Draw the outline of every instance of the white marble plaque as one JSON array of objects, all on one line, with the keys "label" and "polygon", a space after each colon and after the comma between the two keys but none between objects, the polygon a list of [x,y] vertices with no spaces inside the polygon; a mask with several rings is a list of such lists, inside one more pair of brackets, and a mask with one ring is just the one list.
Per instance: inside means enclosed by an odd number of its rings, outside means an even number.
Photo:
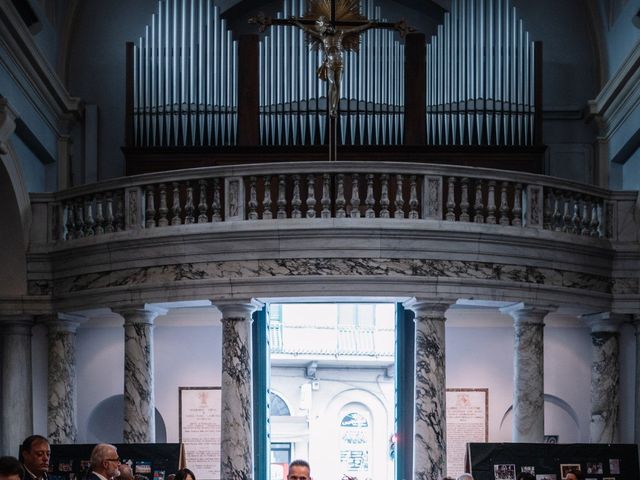
[{"label": "white marble plaque", "polygon": [[457,478],[461,474],[465,472],[464,461],[467,443],[479,443],[488,441],[488,389],[447,389],[446,394],[447,458],[447,475]]},{"label": "white marble plaque", "polygon": [[192,470],[198,480],[220,480],[221,399],[221,387],[179,387],[180,408],[180,441],[184,444],[186,467]]}]

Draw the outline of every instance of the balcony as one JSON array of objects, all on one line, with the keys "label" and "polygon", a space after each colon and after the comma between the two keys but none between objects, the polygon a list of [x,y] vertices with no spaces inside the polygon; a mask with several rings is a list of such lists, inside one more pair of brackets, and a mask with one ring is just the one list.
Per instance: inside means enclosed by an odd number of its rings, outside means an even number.
[{"label": "balcony", "polygon": [[29,257],[29,295],[43,296],[60,308],[82,308],[107,300],[111,304],[200,298],[316,296],[403,297],[426,294],[451,299],[463,297],[521,301],[523,297],[556,304],[582,305],[589,310],[615,307],[629,312],[638,306],[639,232],[636,208],[637,192],[616,192],[539,175],[478,168],[407,163],[359,162],[295,162],[212,167],[147,174],[110,180],[51,194],[32,194],[33,234]]}]

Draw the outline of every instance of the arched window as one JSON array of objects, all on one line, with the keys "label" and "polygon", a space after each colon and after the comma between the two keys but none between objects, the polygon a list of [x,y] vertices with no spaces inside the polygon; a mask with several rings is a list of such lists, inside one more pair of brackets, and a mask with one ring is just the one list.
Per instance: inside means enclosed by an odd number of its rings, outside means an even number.
[{"label": "arched window", "polygon": [[290,416],[291,414],[289,408],[283,399],[278,395],[270,391],[270,411],[272,416]]}]

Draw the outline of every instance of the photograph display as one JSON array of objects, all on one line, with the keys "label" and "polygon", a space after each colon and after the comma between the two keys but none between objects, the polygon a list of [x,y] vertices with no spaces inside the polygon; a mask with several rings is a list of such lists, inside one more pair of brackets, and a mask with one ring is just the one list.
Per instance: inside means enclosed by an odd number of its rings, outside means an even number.
[{"label": "photograph display", "polygon": [[495,480],[516,480],[515,464],[499,464],[494,466],[494,476]]}]

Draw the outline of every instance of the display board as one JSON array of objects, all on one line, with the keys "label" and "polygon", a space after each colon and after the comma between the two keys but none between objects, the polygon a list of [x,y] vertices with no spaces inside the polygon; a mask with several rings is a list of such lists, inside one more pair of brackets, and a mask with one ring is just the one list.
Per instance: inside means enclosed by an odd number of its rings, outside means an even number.
[{"label": "display board", "polygon": [[578,469],[584,474],[586,479],[601,480],[636,480],[640,478],[638,459],[638,446],[633,444],[558,444],[536,443],[469,443],[468,448],[468,460],[474,480],[514,480],[520,472],[527,471],[535,475],[536,480],[562,480],[569,470]]},{"label": "display board", "polygon": [[221,419],[221,387],[179,387],[179,424],[180,442],[184,445],[186,466],[193,471],[198,480],[220,480],[220,451]]},{"label": "display board", "polygon": [[465,472],[465,457],[468,442],[488,442],[488,389],[447,388],[446,393],[446,414],[447,474],[455,478]]},{"label": "display board", "polygon": [[[182,467],[181,445],[177,443],[167,443],[163,444],[113,444],[117,449],[121,461],[130,465],[134,474],[140,474],[151,480],[164,480],[168,474],[174,473]],[[90,456],[95,444],[76,444],[72,445],[58,444],[51,444],[50,472],[48,476],[49,480],[83,480],[89,472],[90,462]]]}]

